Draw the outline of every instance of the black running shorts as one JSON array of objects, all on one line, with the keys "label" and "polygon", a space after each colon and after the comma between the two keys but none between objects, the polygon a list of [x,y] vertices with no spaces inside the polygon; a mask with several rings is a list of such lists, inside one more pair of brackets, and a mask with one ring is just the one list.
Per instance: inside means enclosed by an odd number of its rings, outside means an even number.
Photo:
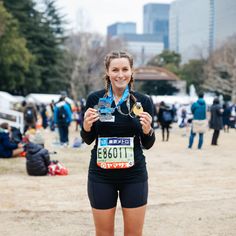
[{"label": "black running shorts", "polygon": [[142,206],[147,204],[148,192],[148,181],[137,183],[122,183],[116,184],[104,183],[100,183],[88,181],[88,195],[90,202],[92,208],[99,209],[109,209],[117,206],[117,201],[119,195],[122,208],[134,208]]}]

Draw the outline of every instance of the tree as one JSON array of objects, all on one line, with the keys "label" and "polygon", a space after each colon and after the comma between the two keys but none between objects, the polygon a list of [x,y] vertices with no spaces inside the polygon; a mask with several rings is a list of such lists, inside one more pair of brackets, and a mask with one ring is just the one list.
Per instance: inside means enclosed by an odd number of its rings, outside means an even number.
[{"label": "tree", "polygon": [[26,39],[26,46],[33,56],[34,54],[34,60],[30,61],[29,70],[25,74],[25,83],[18,87],[17,86],[16,93],[25,94],[29,91],[36,91],[41,83],[40,79],[41,71],[41,67],[38,63],[38,54],[39,50],[37,44],[38,43],[37,39],[37,35],[40,35],[40,33],[36,33],[40,22],[40,15],[34,9],[35,4],[30,0],[15,1],[13,0],[4,0],[3,3],[8,12],[10,12],[14,18],[18,20],[19,24],[19,31],[20,35]]},{"label": "tree", "polygon": [[162,54],[157,55],[148,62],[147,65],[151,66],[155,66],[164,67],[167,65],[173,65],[178,68],[180,64],[181,60],[181,58],[180,54],[173,51],[165,50],[161,53]]},{"label": "tree", "polygon": [[170,83],[167,81],[145,81],[144,83],[143,81],[142,88],[141,86],[143,92],[148,94],[155,95],[173,95],[173,94],[178,92],[179,90]]},{"label": "tree", "polygon": [[71,94],[76,100],[79,96],[81,97],[85,97],[93,90],[102,87],[103,80],[101,79],[102,75],[103,66],[103,62],[106,52],[105,47],[101,45],[102,39],[100,35],[91,33],[79,32],[81,33],[74,34],[69,37],[66,43],[67,53],[67,62],[70,67],[67,75],[67,79]]},{"label": "tree", "polygon": [[[41,13],[42,16],[41,21],[41,30],[43,31],[43,35],[37,35],[41,43],[39,43],[40,50],[39,59],[39,63],[42,67],[42,71],[41,76],[42,83],[40,87],[40,91],[51,92],[56,92],[63,89],[64,90],[65,83],[64,80],[66,67],[62,65],[64,65],[65,56],[64,55],[65,51],[64,46],[64,42],[66,38],[64,28],[65,22],[59,12],[55,5],[55,0],[43,0],[42,3],[45,9]],[[64,70],[61,70],[63,66]]]},{"label": "tree", "polygon": [[10,91],[14,91],[17,87],[22,85],[25,81],[25,73],[27,73],[29,69],[30,64],[33,59],[32,55],[26,47],[26,40],[20,36],[19,31],[19,25],[17,21],[13,18],[11,14],[9,14],[3,6],[0,1],[0,84],[1,90]]},{"label": "tree", "polygon": [[[157,55],[150,60],[147,64],[147,66],[150,66],[163,67],[175,74],[179,76],[180,72],[179,65],[181,61],[181,55],[173,51],[165,50],[161,53],[161,54]],[[149,94],[162,95],[171,95],[178,92],[179,90],[172,85],[169,81],[145,81],[147,82],[143,82],[142,89],[144,91]]]},{"label": "tree", "polygon": [[26,79],[25,83],[20,89],[21,93],[34,92],[56,92],[57,89],[63,86],[61,71],[59,68],[63,57],[63,39],[58,36],[63,35],[63,31],[61,25],[60,17],[54,5],[54,1],[45,1],[45,11],[41,12],[36,9],[35,3],[31,0],[24,0],[20,1],[10,0],[4,0],[4,4],[8,10],[20,22],[20,33],[27,39],[27,47],[34,56],[35,60],[31,61],[28,73],[25,74]]},{"label": "tree", "polygon": [[225,43],[211,54],[208,59],[204,69],[206,75],[206,79],[203,86],[209,90],[225,96],[231,98],[233,102],[236,102],[236,45],[236,34],[228,39]]},{"label": "tree", "polygon": [[192,59],[194,60],[191,60],[187,63],[181,66],[180,77],[187,82],[187,87],[188,89],[191,84],[196,88],[196,92],[197,91],[203,90],[203,85],[202,87],[205,78],[204,71],[204,67],[205,63],[206,63],[204,59],[196,60]]},{"label": "tree", "polygon": [[107,39],[106,42],[101,35],[94,33],[81,31],[70,35],[66,42],[66,51],[67,49],[66,58],[66,67],[70,69],[67,71],[66,82],[70,92],[75,99],[79,97],[86,97],[91,91],[103,88],[104,86],[104,82],[103,78],[105,73],[104,66],[104,59],[106,54],[112,50],[119,50],[123,44],[121,40],[117,39],[115,40]]}]

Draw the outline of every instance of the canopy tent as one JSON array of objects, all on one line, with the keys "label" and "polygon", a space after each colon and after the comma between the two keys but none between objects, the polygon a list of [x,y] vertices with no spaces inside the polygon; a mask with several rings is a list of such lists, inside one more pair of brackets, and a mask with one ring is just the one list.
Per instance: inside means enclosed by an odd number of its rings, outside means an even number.
[{"label": "canopy tent", "polygon": [[[45,104],[45,105],[49,104],[53,101],[56,102],[60,99],[61,95],[59,94],[42,94],[36,93],[32,93],[28,95],[27,95],[25,99],[27,103],[28,102],[31,102],[39,105],[41,104]],[[66,96],[66,101],[70,103],[72,106],[74,103],[75,102],[71,99],[67,97]]]},{"label": "canopy tent", "polygon": [[2,91],[0,91],[0,107],[3,109],[8,108],[6,109],[10,109],[12,108],[14,104],[18,102],[17,98],[16,98],[12,95],[6,92]]},{"label": "canopy tent", "polygon": [[[182,95],[184,96],[178,95],[174,96],[174,95],[169,96],[165,95],[163,96],[151,96],[152,99],[154,104],[161,103],[159,102],[163,101],[167,104],[172,104],[187,105],[191,104],[196,101],[197,101],[198,97],[196,96],[192,96]],[[207,105],[210,106],[212,105],[214,97],[212,96],[204,96],[204,100],[205,100]]]}]

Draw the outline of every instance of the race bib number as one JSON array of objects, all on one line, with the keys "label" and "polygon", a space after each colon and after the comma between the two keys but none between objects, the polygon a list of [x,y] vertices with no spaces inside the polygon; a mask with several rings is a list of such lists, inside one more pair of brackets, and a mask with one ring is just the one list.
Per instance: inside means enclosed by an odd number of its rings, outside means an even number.
[{"label": "race bib number", "polygon": [[134,164],[134,138],[132,137],[102,137],[98,138],[97,159],[97,165],[104,169],[123,169],[132,167]]}]

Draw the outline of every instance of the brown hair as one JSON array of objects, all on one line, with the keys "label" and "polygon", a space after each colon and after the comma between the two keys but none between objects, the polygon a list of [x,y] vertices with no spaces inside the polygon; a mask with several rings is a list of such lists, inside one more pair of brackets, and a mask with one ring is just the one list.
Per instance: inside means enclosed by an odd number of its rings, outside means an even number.
[{"label": "brown hair", "polygon": [[0,128],[7,130],[8,130],[9,126],[10,125],[6,122],[5,122],[1,124],[0,123]]},{"label": "brown hair", "polygon": [[[110,64],[113,59],[122,58],[127,58],[130,64],[131,70],[133,67],[133,56],[128,53],[124,51],[112,51],[106,55],[104,62],[105,67],[107,71],[108,71]],[[106,94],[108,94],[108,91],[111,83],[108,75],[106,73],[104,77],[105,81],[105,86]],[[131,79],[128,85],[129,87],[130,92],[133,92],[133,86],[134,80],[133,75],[131,75]],[[132,93],[130,93],[131,99],[135,102],[137,100]]]}]

